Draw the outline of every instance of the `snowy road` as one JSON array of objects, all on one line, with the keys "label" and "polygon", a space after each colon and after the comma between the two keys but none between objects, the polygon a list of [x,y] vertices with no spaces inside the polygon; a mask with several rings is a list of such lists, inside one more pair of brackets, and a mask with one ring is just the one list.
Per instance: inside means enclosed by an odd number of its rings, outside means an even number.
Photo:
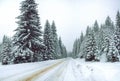
[{"label": "snowy road", "polygon": [[119,66],[120,68],[120,63],[101,63],[95,62],[93,63],[89,62],[85,62],[79,59],[66,58],[68,59],[56,60],[43,62],[35,63],[30,63],[14,65],[4,66],[0,66],[0,81],[120,81],[119,76],[120,78],[120,71]]}]

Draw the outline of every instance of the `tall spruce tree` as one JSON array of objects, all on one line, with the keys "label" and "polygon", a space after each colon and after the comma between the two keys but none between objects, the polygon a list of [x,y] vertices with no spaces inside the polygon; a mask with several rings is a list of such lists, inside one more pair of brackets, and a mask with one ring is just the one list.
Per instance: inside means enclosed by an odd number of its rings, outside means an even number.
[{"label": "tall spruce tree", "polygon": [[116,17],[116,26],[114,39],[115,46],[117,49],[120,56],[120,14],[118,10]]},{"label": "tall spruce tree", "polygon": [[61,59],[64,55],[63,54],[62,42],[61,37],[59,37],[59,43],[60,51],[61,57],[60,55]]},{"label": "tall spruce tree", "polygon": [[113,62],[119,61],[119,56],[118,51],[115,46],[113,42],[112,42],[109,48],[109,51],[107,57],[107,61],[110,62],[108,61]]},{"label": "tall spruce tree", "polygon": [[98,32],[99,30],[99,26],[97,20],[96,20],[93,27],[94,32]]},{"label": "tall spruce tree", "polygon": [[108,16],[105,21],[105,26],[106,28],[110,28],[110,29],[114,30],[114,25],[110,17]]},{"label": "tall spruce tree", "polygon": [[97,54],[97,50],[96,43],[94,35],[94,33],[91,29],[91,33],[90,31],[87,37],[86,45],[85,52],[86,53],[85,60],[88,61],[93,61],[98,60],[97,57],[98,57]]},{"label": "tall spruce tree", "polygon": [[79,49],[78,53],[80,53],[80,51],[81,45],[84,39],[84,36],[82,31],[80,36],[79,43]]},{"label": "tall spruce tree", "polygon": [[76,39],[73,45],[73,51],[72,49],[73,53],[72,51],[73,55],[73,58],[76,58],[79,53],[80,47],[80,39]]},{"label": "tall spruce tree", "polygon": [[44,32],[44,38],[43,36],[44,40],[44,43],[46,47],[46,53],[43,58],[44,60],[55,59],[56,58],[55,55],[55,48],[54,47],[52,34],[50,25],[48,20],[47,20],[45,25]]},{"label": "tall spruce tree", "polygon": [[6,36],[3,37],[3,43],[2,41],[3,46],[2,44],[3,47],[1,52],[2,56],[1,54],[2,59],[2,63],[3,65],[8,64],[12,63],[11,62],[12,56],[11,52],[12,50],[12,43],[11,39]]},{"label": "tall spruce tree", "polygon": [[66,58],[67,56],[67,52],[66,48],[63,44],[61,38],[62,37],[59,37],[59,41],[60,53],[61,54],[60,58]]},{"label": "tall spruce tree", "polygon": [[[16,63],[31,62],[35,60],[34,57],[36,56],[35,54],[36,50],[37,52],[40,45],[41,48],[43,44],[42,43],[42,38],[41,40],[42,33],[41,29],[40,22],[38,14],[37,5],[34,0],[26,0],[21,2],[21,7],[20,9],[21,13],[20,13],[21,15],[16,18],[20,20],[16,23],[18,23],[18,28],[15,30],[16,32],[14,36],[14,40],[13,40],[15,50],[13,52],[15,56],[13,57],[15,57],[14,62]],[[41,50],[40,48],[39,50]]]},{"label": "tall spruce tree", "polygon": [[100,28],[98,40],[98,48],[102,53],[103,49],[104,38],[104,36],[105,38],[103,30]]},{"label": "tall spruce tree", "polygon": [[54,49],[55,53],[55,55],[58,59],[60,55],[59,56],[60,52],[60,48],[59,45],[57,32],[55,22],[53,20],[51,27],[52,36],[53,40],[53,44],[55,51]]},{"label": "tall spruce tree", "polygon": [[63,48],[63,54],[64,54],[63,58],[66,58],[67,56],[67,50],[64,44],[62,48]]},{"label": "tall spruce tree", "polygon": [[86,36],[88,36],[90,29],[90,27],[88,25],[86,31]]}]

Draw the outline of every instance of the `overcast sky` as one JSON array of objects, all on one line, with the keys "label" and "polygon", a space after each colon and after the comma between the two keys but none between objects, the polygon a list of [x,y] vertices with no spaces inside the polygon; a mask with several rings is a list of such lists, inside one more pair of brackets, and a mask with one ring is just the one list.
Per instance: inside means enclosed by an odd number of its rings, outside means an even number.
[{"label": "overcast sky", "polygon": [[[67,47],[68,51],[71,51],[72,49],[73,44],[74,40],[80,36],[81,31],[85,32],[86,28],[89,24],[91,26],[93,25],[95,20],[98,20],[99,24],[102,23],[104,23],[105,18],[109,15],[114,22],[115,20],[116,13],[120,8],[120,0],[37,0],[35,1],[39,4],[38,6],[40,19],[42,27],[44,27],[44,25],[47,18],[50,22],[51,24],[52,20],[54,20],[57,28],[57,32],[60,37],[61,35],[62,40],[66,47]],[[12,31],[15,30],[17,28],[17,24],[14,22],[18,20],[14,19],[19,15],[20,2],[24,0],[0,0],[0,41],[1,41],[4,34],[12,37],[15,32]]]}]

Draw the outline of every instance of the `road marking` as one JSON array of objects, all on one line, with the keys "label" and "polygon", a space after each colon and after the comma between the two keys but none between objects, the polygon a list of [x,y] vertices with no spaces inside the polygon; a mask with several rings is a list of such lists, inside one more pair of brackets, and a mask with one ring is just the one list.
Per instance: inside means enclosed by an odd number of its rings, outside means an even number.
[{"label": "road marking", "polygon": [[39,76],[47,72],[57,66],[63,62],[64,61],[61,61],[57,63],[48,67],[44,68],[43,70],[39,70],[39,71],[35,73],[30,76],[29,76],[26,78],[22,80],[18,80],[21,81],[33,81]]}]

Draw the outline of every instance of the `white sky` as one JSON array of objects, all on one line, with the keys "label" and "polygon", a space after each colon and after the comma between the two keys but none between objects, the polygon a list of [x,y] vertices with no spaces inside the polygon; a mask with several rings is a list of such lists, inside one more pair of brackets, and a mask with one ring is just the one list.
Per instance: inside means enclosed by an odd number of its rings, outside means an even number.
[{"label": "white sky", "polygon": [[[44,25],[47,18],[50,22],[51,23],[53,19],[55,21],[57,28],[58,35],[62,37],[62,40],[66,47],[67,47],[68,51],[71,51],[72,49],[73,44],[74,40],[80,36],[81,31],[85,32],[87,25],[93,26],[95,20],[97,19],[99,23],[104,23],[105,18],[109,15],[112,19],[114,22],[115,20],[116,13],[120,8],[120,0],[37,0],[35,1],[39,4],[38,6],[40,17],[40,19],[42,27],[44,27]],[[14,18],[19,15],[20,2],[23,0],[0,0],[0,41],[1,41],[4,34],[9,36],[13,36],[14,32],[12,31],[15,30],[17,28],[17,24],[14,22],[18,21]]]}]

